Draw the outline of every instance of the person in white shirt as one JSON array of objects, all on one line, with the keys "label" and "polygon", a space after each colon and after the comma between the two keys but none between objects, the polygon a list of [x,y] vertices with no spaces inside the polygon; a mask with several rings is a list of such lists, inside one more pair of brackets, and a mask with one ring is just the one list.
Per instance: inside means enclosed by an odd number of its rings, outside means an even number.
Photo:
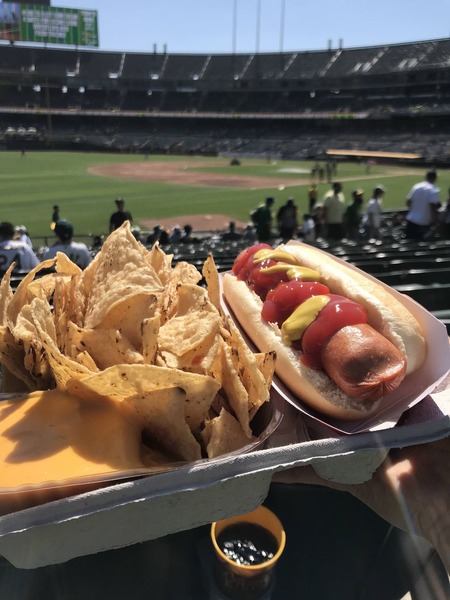
[{"label": "person in white shirt", "polygon": [[435,184],[437,177],[436,171],[431,170],[426,173],[425,180],[413,186],[407,197],[406,203],[409,209],[406,218],[405,236],[407,239],[424,240],[438,221],[438,213],[440,206],[440,190]]},{"label": "person in white shirt", "polygon": [[60,219],[56,224],[54,230],[58,238],[55,244],[46,251],[43,258],[44,260],[55,257],[58,251],[67,255],[73,263],[82,269],[85,269],[93,259],[86,244],[78,242],[74,242],[72,239],[74,231],[73,226],[70,222],[64,219]]},{"label": "person in white shirt", "polygon": [[301,236],[304,242],[314,242],[316,239],[315,227],[315,223],[313,219],[309,213],[305,213],[303,216],[303,223],[301,229]]},{"label": "person in white shirt", "polygon": [[345,204],[345,198],[342,189],[342,185],[339,181],[332,184],[332,189],[325,194],[322,201],[324,212],[324,218],[327,230],[327,237],[332,240],[341,240],[345,234],[344,222]]},{"label": "person in white shirt", "polygon": [[19,271],[30,271],[41,263],[29,245],[19,240],[14,239],[15,231],[13,224],[3,221],[0,225],[0,271],[5,272],[14,261],[15,269]]},{"label": "person in white shirt", "polygon": [[32,242],[28,234],[27,228],[24,225],[20,225],[15,227],[15,239],[19,240],[25,243],[32,248]]},{"label": "person in white shirt", "polygon": [[363,219],[363,224],[366,236],[372,239],[378,239],[380,234],[381,219],[382,211],[382,199],[386,189],[381,185],[377,185],[374,190],[372,198],[368,201]]}]

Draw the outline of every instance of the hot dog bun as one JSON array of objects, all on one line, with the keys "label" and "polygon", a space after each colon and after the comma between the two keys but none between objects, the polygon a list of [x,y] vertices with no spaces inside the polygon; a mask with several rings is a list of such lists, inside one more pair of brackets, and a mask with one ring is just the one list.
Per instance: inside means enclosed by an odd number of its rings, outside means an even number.
[{"label": "hot dog bun", "polygon": [[[306,367],[299,358],[299,354],[283,342],[278,328],[261,321],[262,300],[243,282],[237,279],[234,275],[228,273],[223,276],[223,292],[225,299],[241,326],[260,351],[276,350],[277,354],[276,372],[278,376],[293,393],[317,411],[334,418],[348,420],[357,420],[374,414],[380,407],[382,400],[368,401],[350,396],[344,392],[323,372]],[[369,316],[369,324],[394,344],[406,358],[407,374],[411,373],[421,366],[426,357],[426,343],[420,325],[410,312],[386,289],[363,273],[337,261],[327,254],[308,245],[296,242],[290,242],[277,248],[295,256],[302,265],[319,271],[331,292],[343,295],[365,306]]]}]

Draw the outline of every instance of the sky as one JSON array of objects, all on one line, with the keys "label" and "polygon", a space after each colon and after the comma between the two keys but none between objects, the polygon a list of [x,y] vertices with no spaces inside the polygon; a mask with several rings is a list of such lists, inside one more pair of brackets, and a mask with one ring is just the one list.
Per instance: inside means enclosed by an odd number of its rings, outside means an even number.
[{"label": "sky", "polygon": [[270,52],[337,48],[341,45],[345,48],[398,43],[450,37],[450,0],[308,0],[198,0],[51,0],[51,6],[98,10],[100,50],[150,52],[156,48],[157,52],[190,53]]}]

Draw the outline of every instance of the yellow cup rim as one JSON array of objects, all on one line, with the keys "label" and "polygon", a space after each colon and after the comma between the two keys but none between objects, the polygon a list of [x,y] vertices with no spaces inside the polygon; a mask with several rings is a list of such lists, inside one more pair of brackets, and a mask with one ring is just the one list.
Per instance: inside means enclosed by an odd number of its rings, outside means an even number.
[{"label": "yellow cup rim", "polygon": [[[211,538],[215,551],[220,559],[234,569],[238,569],[249,573],[269,569],[277,562],[284,550],[286,542],[286,535],[282,523],[274,513],[264,506],[260,506],[253,511],[218,521],[212,523],[210,531]],[[278,547],[277,551],[271,559],[257,565],[241,565],[232,560],[222,552],[217,542],[216,535],[217,525],[226,523],[230,525],[241,522],[250,522],[254,524],[259,524],[262,528],[269,529],[265,525],[253,520],[248,521],[250,517],[257,513],[262,513],[271,518],[276,524],[279,529],[279,535],[277,536]]]}]

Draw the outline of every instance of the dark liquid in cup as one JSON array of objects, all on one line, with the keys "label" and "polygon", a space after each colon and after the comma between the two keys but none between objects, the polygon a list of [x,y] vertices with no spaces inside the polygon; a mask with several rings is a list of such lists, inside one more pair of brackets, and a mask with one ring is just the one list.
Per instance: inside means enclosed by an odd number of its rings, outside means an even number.
[{"label": "dark liquid in cup", "polygon": [[266,529],[256,524],[248,523],[237,523],[224,528],[217,538],[217,542],[219,547],[228,558],[240,565],[252,566],[261,564],[271,559],[278,550],[278,544],[276,538]]}]

